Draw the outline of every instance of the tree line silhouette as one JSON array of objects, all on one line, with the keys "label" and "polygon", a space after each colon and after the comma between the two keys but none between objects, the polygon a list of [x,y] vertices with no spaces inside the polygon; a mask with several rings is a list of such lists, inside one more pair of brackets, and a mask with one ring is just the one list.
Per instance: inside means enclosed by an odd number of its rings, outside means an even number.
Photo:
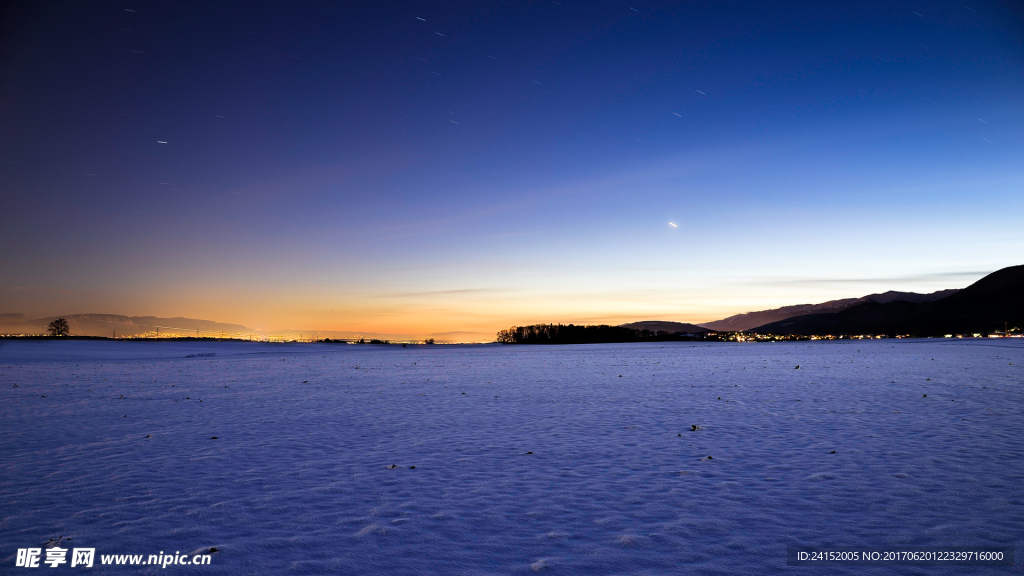
[{"label": "tree line silhouette", "polygon": [[694,336],[663,331],[653,332],[649,330],[605,325],[572,325],[537,324],[528,326],[516,326],[497,332],[497,341],[506,344],[574,344],[619,343],[654,341],[683,340],[693,339]]}]

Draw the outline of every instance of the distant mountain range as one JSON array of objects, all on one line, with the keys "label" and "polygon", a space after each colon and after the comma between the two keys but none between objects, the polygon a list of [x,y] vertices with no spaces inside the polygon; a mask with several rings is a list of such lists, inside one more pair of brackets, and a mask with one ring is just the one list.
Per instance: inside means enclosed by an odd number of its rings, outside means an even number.
[{"label": "distant mountain range", "polygon": [[948,289],[926,294],[890,291],[878,294],[872,294],[858,298],[851,298],[829,301],[818,304],[804,304],[735,315],[724,319],[702,324],[703,328],[717,331],[734,332],[742,331],[804,315],[837,313],[852,307],[867,303],[913,302],[917,303],[935,301],[956,293],[958,289]]},{"label": "distant mountain range", "polygon": [[906,334],[918,336],[940,336],[946,334],[990,333],[1003,330],[1005,325],[1012,329],[1024,327],[1024,265],[1002,269],[986,276],[968,287],[940,299],[920,301],[897,300],[886,302],[868,301],[830,313],[818,313],[793,317],[755,327],[752,331],[760,333],[806,335],[847,334]]},{"label": "distant mountain range", "polygon": [[724,319],[697,325],[677,322],[659,321],[636,322],[622,325],[629,328],[676,333],[697,333],[710,331],[729,332],[745,331],[769,334],[815,335],[870,334],[907,334],[921,336],[936,336],[948,334],[991,333],[1008,328],[1024,328],[1024,266],[1013,266],[996,271],[964,289],[948,289],[926,294],[891,291],[854,298],[835,300],[817,304],[804,304],[735,315]]},{"label": "distant mountain range", "polygon": [[[860,297],[746,313],[699,325],[668,321],[644,321],[622,324],[622,328],[655,332],[698,334],[711,331],[728,332],[750,331],[766,334],[824,335],[829,334],[907,334],[921,336],[973,333],[990,333],[1005,328],[1024,328],[1024,265],[1001,269],[960,290],[951,289],[925,294],[892,291]],[[63,316],[68,322],[72,336],[191,336],[244,338],[257,332],[245,326],[179,317],[128,316],[108,314],[75,314]],[[16,313],[0,313],[0,334],[43,334],[54,317],[32,319]],[[452,332],[430,335],[440,342],[488,341],[488,335],[468,332]],[[310,336],[341,338],[375,337],[375,335],[350,332],[309,332]],[[413,337],[391,335],[392,339],[408,340]]]},{"label": "distant mountain range", "polygon": [[[313,337],[339,339],[377,338],[404,341],[432,338],[439,343],[460,342],[488,342],[494,336],[488,333],[466,332],[448,332],[423,335],[355,332],[349,331],[319,331],[307,329],[281,330],[262,332],[240,325],[181,317],[165,318],[150,316],[129,316],[109,314],[73,314],[60,316],[68,321],[71,335],[77,336],[128,337],[167,336],[185,336],[245,338],[249,335],[297,338],[301,335],[305,338]],[[49,323],[59,317],[30,318],[18,313],[0,313],[0,334],[21,334],[32,335],[45,334]]]},{"label": "distant mountain range", "polygon": [[[159,334],[170,336],[174,335],[212,337],[242,337],[255,332],[245,326],[179,317],[169,318],[162,318],[150,316],[128,316],[108,314],[73,314],[61,316],[68,321],[71,334],[79,336],[109,336],[127,337]],[[31,319],[21,314],[4,313],[0,315],[0,333],[11,334],[46,334],[48,324],[59,317]]]}]

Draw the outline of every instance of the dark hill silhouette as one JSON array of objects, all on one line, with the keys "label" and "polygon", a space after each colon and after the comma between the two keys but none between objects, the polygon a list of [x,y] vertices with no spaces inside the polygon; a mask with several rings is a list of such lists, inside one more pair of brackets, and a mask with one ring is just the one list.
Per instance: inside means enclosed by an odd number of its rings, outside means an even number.
[{"label": "dark hill silhouette", "polygon": [[692,324],[670,321],[640,321],[620,325],[620,327],[628,328],[638,330],[646,330],[655,333],[659,332],[695,334],[708,332],[711,331],[707,328]]},{"label": "dark hill silhouette", "polygon": [[703,336],[684,335],[665,332],[653,332],[649,330],[632,328],[624,326],[590,325],[535,324],[528,326],[514,326],[506,330],[499,331],[495,340],[504,344],[586,344],[609,343],[659,342],[703,338]]},{"label": "dark hill silhouette", "polygon": [[834,313],[804,315],[762,325],[751,331],[760,333],[809,335],[844,334],[906,334],[918,336],[940,336],[945,334],[988,333],[1003,329],[1005,323],[1011,328],[1024,326],[1024,265],[1005,268],[988,275],[966,288],[939,300],[922,302],[892,301],[885,303],[865,302]]},{"label": "dark hill silhouette", "polygon": [[897,301],[914,302],[924,302],[938,300],[957,292],[957,289],[948,289],[926,294],[892,291],[855,298],[840,299],[817,304],[802,304],[761,311],[751,312],[732,316],[724,319],[702,324],[700,325],[711,330],[732,332],[747,330],[767,324],[805,315],[838,313],[848,308],[869,302],[886,303]]}]

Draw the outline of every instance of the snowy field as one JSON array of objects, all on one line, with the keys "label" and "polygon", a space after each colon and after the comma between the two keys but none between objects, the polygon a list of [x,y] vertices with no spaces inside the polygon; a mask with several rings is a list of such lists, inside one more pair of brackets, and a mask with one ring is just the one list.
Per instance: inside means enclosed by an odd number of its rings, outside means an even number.
[{"label": "snowy field", "polygon": [[[308,344],[6,341],[0,349],[0,573],[35,573],[14,565],[18,547],[96,547],[94,569],[40,566],[38,573],[151,574],[536,574],[1010,574],[1024,570],[1024,342],[992,339],[750,344],[653,344],[569,346],[365,346]],[[1014,545],[1018,556],[1014,567],[788,567],[787,545]],[[100,554],[202,553],[216,547],[210,566],[99,566]]]}]

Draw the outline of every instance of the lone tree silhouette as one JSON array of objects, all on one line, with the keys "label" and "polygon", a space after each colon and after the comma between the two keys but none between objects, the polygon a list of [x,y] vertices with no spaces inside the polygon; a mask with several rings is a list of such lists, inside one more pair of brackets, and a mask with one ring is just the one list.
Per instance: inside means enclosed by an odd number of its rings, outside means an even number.
[{"label": "lone tree silhouette", "polygon": [[63,318],[59,318],[49,323],[48,328],[49,334],[52,336],[69,336],[69,323]]}]

